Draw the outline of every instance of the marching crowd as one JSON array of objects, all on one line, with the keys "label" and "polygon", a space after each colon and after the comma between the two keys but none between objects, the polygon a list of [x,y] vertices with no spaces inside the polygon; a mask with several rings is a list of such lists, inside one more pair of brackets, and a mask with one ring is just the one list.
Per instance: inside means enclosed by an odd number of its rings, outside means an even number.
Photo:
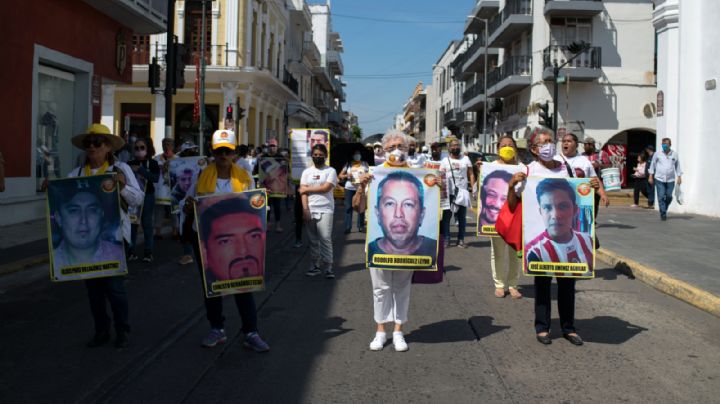
[{"label": "marching crowd", "polygon": [[[441,282],[445,250],[451,247],[466,248],[465,240],[467,211],[479,191],[483,207],[478,220],[494,222],[503,206],[513,212],[521,202],[522,190],[528,176],[552,178],[587,178],[596,192],[596,216],[600,205],[609,206],[609,201],[597,172],[607,164],[594,148],[594,139],[585,138],[584,153],[578,153],[579,140],[573,133],[556,140],[552,131],[540,127],[529,136],[529,151],[534,160],[525,165],[520,161],[515,140],[509,136],[499,138],[497,164],[518,166],[519,170],[512,176],[499,175],[481,184],[475,174],[483,163],[480,159],[473,165],[456,138],[448,138],[448,154],[444,155],[440,142],[418,150],[414,139],[394,129],[386,133],[381,142],[352,150],[340,172],[327,165],[328,150],[325,144],[313,144],[311,150],[312,164],[303,171],[299,184],[290,186],[285,198],[268,198],[268,216],[273,217],[275,232],[285,232],[280,223],[285,199],[285,211],[295,206],[295,248],[303,247],[303,228],[311,256],[311,266],[304,275],[334,278],[332,233],[335,201],[333,192],[340,182],[344,182],[344,233],[352,232],[354,214],[358,231],[366,232],[365,204],[377,202],[379,222],[385,234],[393,233],[395,224],[401,228],[416,226],[424,211],[421,186],[400,172],[391,179],[389,175],[378,184],[377,201],[367,201],[368,186],[374,181],[371,165],[394,168],[428,168],[436,171],[441,190],[437,263],[438,271],[428,283]],[[173,139],[162,139],[162,152],[156,155],[151,139],[139,138],[131,142],[113,134],[104,125],[94,124],[85,132],[72,138],[72,144],[84,152],[82,162],[67,175],[73,177],[115,173],[122,200],[128,205],[145,205],[138,223],[131,225],[126,211],[121,211],[127,261],[139,260],[137,241],[138,230],[142,230],[144,237],[142,260],[148,264],[153,262],[154,241],[163,237],[162,227],[169,220],[183,250],[178,249],[179,263],[184,266],[201,260],[193,207],[196,197],[246,191],[256,187],[259,156],[274,156],[289,163],[289,150],[279,148],[277,140],[271,139],[261,148],[238,145],[233,131],[216,131],[212,136],[210,162],[200,173],[195,185],[178,175],[176,189],[170,189],[169,164],[176,157],[198,155],[198,147],[188,140],[176,148]],[[392,343],[396,351],[408,351],[402,328],[407,321],[412,283],[421,281],[419,272],[370,269],[369,273],[371,279],[375,333],[368,347],[374,351],[382,350],[388,340],[385,325],[392,325]],[[94,335],[87,345],[95,348],[109,342],[111,322],[105,306],[109,302],[116,336],[115,345],[120,348],[128,344],[129,327],[127,294],[122,276],[85,280],[95,327]],[[663,152],[652,155],[650,164],[636,169],[636,175],[644,174],[657,189],[661,218],[665,220],[675,182],[680,183],[682,174],[677,156],[670,148],[670,139],[663,139]],[[517,287],[522,263],[516,248],[499,236],[491,239],[491,268],[496,297],[523,298]],[[574,327],[575,297],[575,278],[557,277],[558,308],[563,337],[576,346],[584,343]],[[535,276],[535,337],[541,344],[550,344],[551,276]],[[252,292],[233,295],[241,317],[245,346],[258,352],[267,352],[270,348],[258,333],[258,320]],[[210,330],[201,345],[211,347],[226,342],[222,297],[204,297]],[[368,249],[400,255],[417,250],[432,241],[417,235],[417,226],[414,236],[390,240],[378,239],[369,243]],[[548,248],[555,248],[554,254],[564,254],[557,246],[573,244],[572,249],[587,250],[586,240],[571,232],[566,241],[541,243],[533,253],[540,255]],[[179,214],[172,214],[168,205],[156,204],[155,196],[164,187],[166,192],[182,192],[185,202]],[[551,207],[547,214],[561,221],[562,208]],[[458,227],[456,240],[451,240],[450,226],[454,216]],[[398,200],[393,194],[404,189],[409,197]],[[141,190],[139,178],[147,185]],[[640,161],[647,164],[648,158],[644,155]],[[373,155],[374,162],[362,157]],[[562,149],[556,150],[558,140]]]}]

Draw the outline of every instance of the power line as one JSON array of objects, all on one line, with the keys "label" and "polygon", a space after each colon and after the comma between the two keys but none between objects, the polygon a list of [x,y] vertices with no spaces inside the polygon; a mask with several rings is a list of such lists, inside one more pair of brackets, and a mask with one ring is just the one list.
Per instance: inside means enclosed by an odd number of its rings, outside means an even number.
[{"label": "power line", "polygon": [[465,23],[465,21],[432,21],[410,20],[402,20],[386,19],[367,17],[340,14],[332,13],[332,17],[336,17],[361,20],[369,21],[386,23],[407,24],[454,24]]}]

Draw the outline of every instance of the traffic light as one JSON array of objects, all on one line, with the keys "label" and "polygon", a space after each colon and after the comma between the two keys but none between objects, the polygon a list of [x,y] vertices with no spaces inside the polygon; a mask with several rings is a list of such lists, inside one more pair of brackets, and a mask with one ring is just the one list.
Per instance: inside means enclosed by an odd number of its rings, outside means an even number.
[{"label": "traffic light", "polygon": [[244,115],[245,109],[241,108],[238,108],[238,120],[240,120],[244,118],[245,114]]},{"label": "traffic light", "polygon": [[188,55],[188,49],[186,45],[179,43],[174,43],[175,51],[175,61],[174,88],[183,88],[185,84],[184,73]]},{"label": "traffic light", "polygon": [[549,110],[549,102],[547,101],[539,105],[538,118],[538,124],[548,128],[553,128],[552,121],[552,117]]},{"label": "traffic light", "polygon": [[228,105],[226,109],[226,114],[225,119],[228,120],[233,120],[233,107],[232,105]]},{"label": "traffic light", "polygon": [[160,83],[160,67],[157,62],[157,58],[153,56],[152,61],[149,65],[148,76],[148,85],[151,89],[151,92],[154,94],[155,88],[159,87]]}]

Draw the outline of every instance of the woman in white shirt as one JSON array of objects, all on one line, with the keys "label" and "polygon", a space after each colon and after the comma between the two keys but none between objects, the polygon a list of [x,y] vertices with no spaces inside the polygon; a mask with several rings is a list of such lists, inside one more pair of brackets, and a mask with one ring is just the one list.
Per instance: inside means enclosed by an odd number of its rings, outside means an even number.
[{"label": "woman in white shirt", "polygon": [[461,155],[461,149],[459,139],[453,138],[450,142],[449,148],[450,156],[442,160],[440,169],[446,172],[446,178],[450,202],[450,208],[443,211],[441,226],[441,232],[448,247],[450,246],[450,226],[451,216],[454,214],[458,221],[458,237],[457,246],[461,248],[465,248],[464,240],[466,225],[466,218],[467,210],[471,205],[471,198],[468,188],[468,184],[472,190],[475,185],[475,179],[472,164],[467,156]]},{"label": "woman in white shirt", "polygon": [[[357,185],[361,176],[367,174],[369,170],[368,164],[362,160],[361,150],[355,150],[352,157],[352,161],[346,164],[338,176],[339,180],[346,180],[345,185],[345,191],[344,206],[345,210],[344,227],[345,234],[351,233],[353,211],[352,204],[352,200],[357,190]],[[357,226],[359,232],[364,232],[365,213],[358,213]]]},{"label": "woman in white shirt", "polygon": [[303,218],[306,223],[307,234],[309,239],[312,264],[311,269],[306,272],[306,276],[316,276],[324,272],[327,279],[333,279],[335,275],[332,268],[333,262],[332,231],[334,208],[333,190],[337,183],[337,176],[335,169],[325,164],[328,152],[326,146],[322,144],[316,144],[311,150],[313,165],[304,170],[301,177],[299,192],[302,200],[303,212]]}]

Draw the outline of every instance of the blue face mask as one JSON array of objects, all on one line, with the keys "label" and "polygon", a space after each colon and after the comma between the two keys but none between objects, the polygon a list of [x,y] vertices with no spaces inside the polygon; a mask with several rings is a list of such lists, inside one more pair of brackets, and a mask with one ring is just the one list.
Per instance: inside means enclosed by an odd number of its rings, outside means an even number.
[{"label": "blue face mask", "polygon": [[670,145],[664,143],[661,145],[663,152],[667,153],[670,149]]}]

